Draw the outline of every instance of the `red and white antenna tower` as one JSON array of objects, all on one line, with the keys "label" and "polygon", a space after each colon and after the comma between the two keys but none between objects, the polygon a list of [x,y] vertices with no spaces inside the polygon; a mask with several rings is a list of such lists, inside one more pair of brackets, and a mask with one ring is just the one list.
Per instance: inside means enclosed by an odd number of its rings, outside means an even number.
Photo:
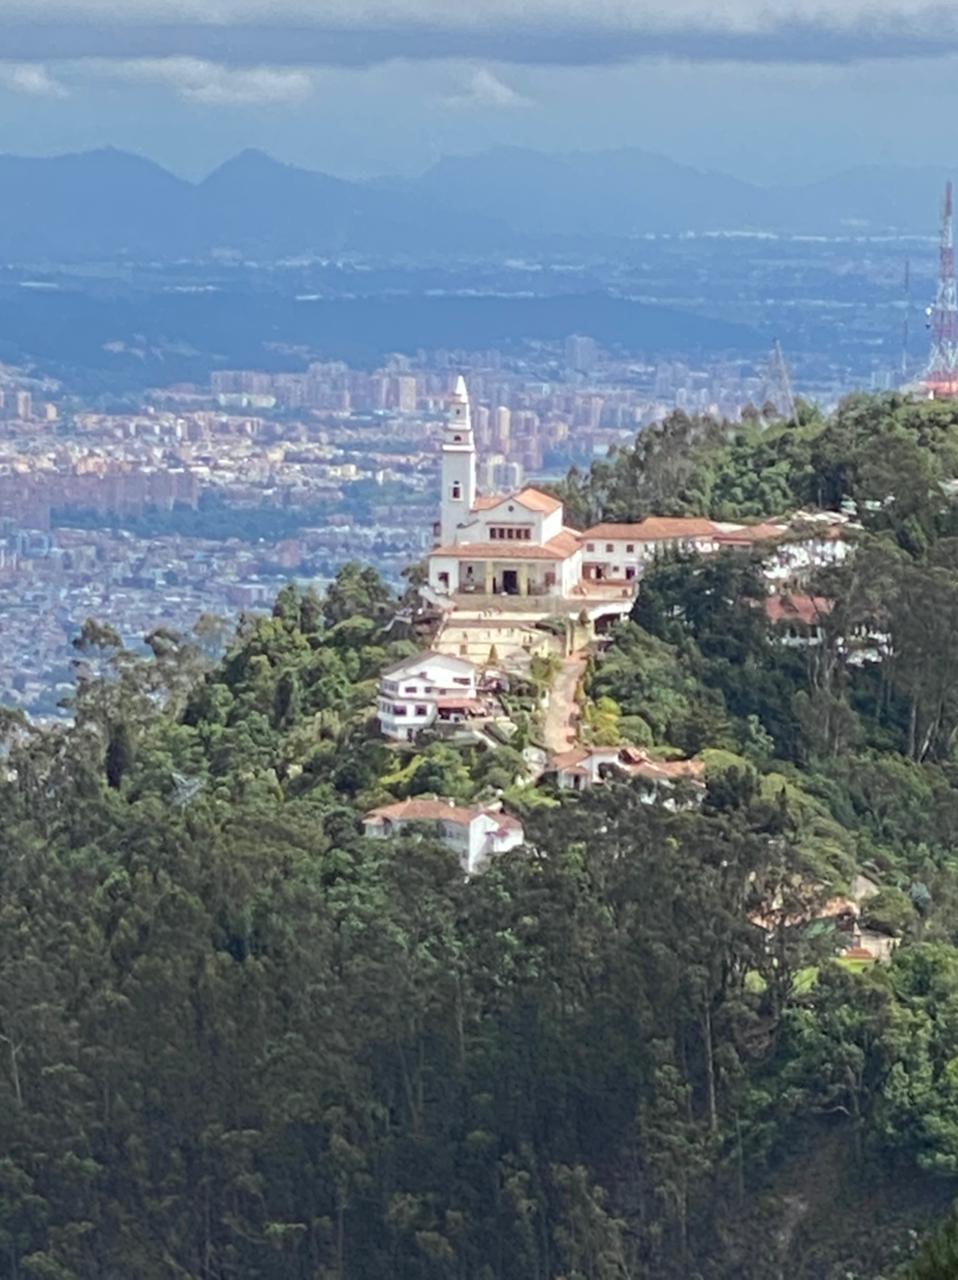
[{"label": "red and white antenna tower", "polygon": [[930,355],[923,380],[933,398],[958,398],[958,290],[955,273],[953,190],[951,180],[946,185],[941,222],[938,289],[935,304],[928,311],[932,339]]}]

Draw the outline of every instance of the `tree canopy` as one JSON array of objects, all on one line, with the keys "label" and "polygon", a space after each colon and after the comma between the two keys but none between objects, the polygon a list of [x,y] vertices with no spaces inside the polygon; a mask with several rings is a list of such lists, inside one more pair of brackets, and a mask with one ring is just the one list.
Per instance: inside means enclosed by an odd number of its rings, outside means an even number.
[{"label": "tree canopy", "polygon": [[[581,520],[685,511],[730,518],[854,502],[863,523],[852,557],[808,587],[832,601],[816,644],[788,646],[767,616],[759,562],[749,554],[664,558],[646,571],[634,611],[588,665],[581,692],[582,733],[598,743],[639,745],[658,763],[695,757],[704,785],[658,790],[618,774],[580,795],[534,781],[524,748],[537,743],[536,709],[554,670],[539,662],[506,695],[517,729],[507,746],[434,738],[387,746],[373,718],[380,671],[419,648],[412,576],[402,601],[367,566],[347,565],[325,595],[286,587],[268,616],[243,617],[232,634],[208,617],[189,636],[154,630],[142,656],[92,619],[77,637],[70,722],[39,730],[13,711],[0,715],[0,1267],[15,1280],[653,1280],[849,1280],[953,1275],[954,1227],[918,1247],[958,1192],[958,583],[954,547],[955,409],[892,398],[850,400],[831,418],[800,405],[798,419],[731,426],[681,418],[564,486]],[[471,880],[428,826],[385,840],[363,836],[362,815],[380,804],[428,794],[474,805],[504,801],[525,823],[526,843]],[[842,946],[842,905],[858,892],[861,928],[889,944],[881,965]]]}]

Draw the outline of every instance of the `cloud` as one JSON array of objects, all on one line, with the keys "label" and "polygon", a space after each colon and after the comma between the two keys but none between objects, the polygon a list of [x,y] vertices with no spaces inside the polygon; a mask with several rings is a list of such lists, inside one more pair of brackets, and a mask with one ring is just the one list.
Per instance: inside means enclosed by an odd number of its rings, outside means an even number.
[{"label": "cloud", "polygon": [[448,96],[444,100],[446,105],[457,109],[498,110],[523,109],[534,105],[532,99],[524,96],[502,81],[486,68],[478,68],[474,72],[468,85],[462,92]]},{"label": "cloud", "polygon": [[55,98],[64,98],[68,96],[68,91],[65,85],[53,78],[42,64],[26,63],[0,63],[0,88],[29,96]]},{"label": "cloud", "polygon": [[185,100],[213,106],[287,104],[301,101],[310,96],[316,81],[312,73],[303,69],[256,66],[233,68],[194,57],[169,57],[119,60],[92,60],[78,64],[78,71],[93,71],[102,78],[113,78],[140,84],[158,84],[170,88]]},{"label": "cloud", "polygon": [[418,0],[3,0],[0,21],[0,56],[23,63],[90,57],[141,59],[189,58],[231,66],[364,66],[396,59],[466,58],[475,61],[577,66],[621,63],[659,55],[701,61],[839,63],[878,58],[932,57],[958,51],[958,9],[939,0],[716,0],[522,0]]},{"label": "cloud", "polygon": [[[331,28],[396,28],[413,25],[473,31],[486,27],[517,25],[517,4],[511,0],[379,0],[4,0],[4,13],[8,19],[48,22],[110,20],[128,25],[192,23],[211,26],[250,23],[300,24]],[[939,0],[776,0],[724,0],[719,6],[712,0],[523,0],[523,16],[531,25],[600,28],[612,30],[671,30],[683,27],[757,32],[795,23],[809,23],[829,29],[849,29],[866,22],[886,19],[901,23],[920,23],[933,33],[949,15],[949,6]]]}]

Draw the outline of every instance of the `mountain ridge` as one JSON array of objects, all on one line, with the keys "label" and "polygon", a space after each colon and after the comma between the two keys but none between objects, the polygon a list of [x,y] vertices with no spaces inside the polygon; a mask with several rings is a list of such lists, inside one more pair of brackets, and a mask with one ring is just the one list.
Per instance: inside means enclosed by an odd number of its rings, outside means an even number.
[{"label": "mountain ridge", "polygon": [[947,170],[865,165],[811,183],[765,186],[634,148],[553,154],[517,147],[499,147],[470,156],[446,156],[416,178],[352,180],[283,162],[254,147],[229,158],[196,183],[179,177],[147,157],[109,147],[51,157],[0,155],[0,257],[10,261],[29,259],[68,260],[118,256],[201,257],[221,248],[270,257],[329,252],[381,255],[515,252],[554,243],[631,239],[644,235],[716,232],[934,234],[937,207]]}]

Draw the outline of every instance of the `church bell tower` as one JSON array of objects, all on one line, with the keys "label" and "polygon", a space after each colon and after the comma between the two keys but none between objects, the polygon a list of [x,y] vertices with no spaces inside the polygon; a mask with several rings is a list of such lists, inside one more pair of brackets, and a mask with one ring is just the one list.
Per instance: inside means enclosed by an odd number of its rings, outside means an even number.
[{"label": "church bell tower", "polygon": [[467,389],[464,378],[459,376],[451,400],[442,442],[441,485],[440,543],[444,546],[456,543],[460,526],[468,520],[476,498],[476,454]]}]

